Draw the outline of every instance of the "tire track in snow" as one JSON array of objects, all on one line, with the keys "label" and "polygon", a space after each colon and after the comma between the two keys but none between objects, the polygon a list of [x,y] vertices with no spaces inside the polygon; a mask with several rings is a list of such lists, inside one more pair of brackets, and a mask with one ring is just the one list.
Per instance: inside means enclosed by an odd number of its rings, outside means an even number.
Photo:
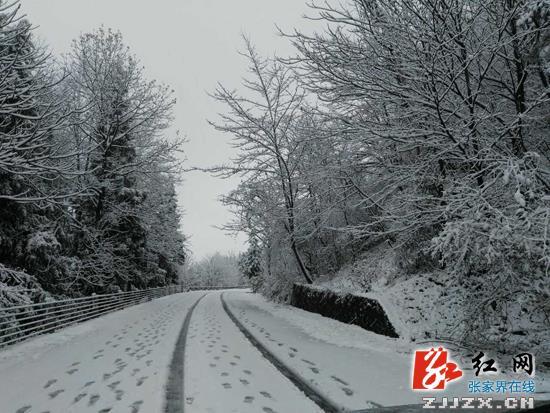
[{"label": "tire track in snow", "polygon": [[237,319],[229,308],[224,298],[224,292],[220,296],[223,308],[229,317],[247,339],[264,357],[268,361],[287,378],[312,401],[323,410],[327,413],[339,413],[347,411],[321,394],[300,376],[287,366],[276,356],[272,353],[258,340],[251,334],[241,322]]},{"label": "tire track in snow", "polygon": [[183,389],[184,381],[184,370],[185,350],[186,340],[192,314],[198,304],[208,293],[205,293],[190,307],[184,321],[177,340],[169,368],[169,374],[166,387],[164,413],[182,413],[184,410],[184,393]]}]

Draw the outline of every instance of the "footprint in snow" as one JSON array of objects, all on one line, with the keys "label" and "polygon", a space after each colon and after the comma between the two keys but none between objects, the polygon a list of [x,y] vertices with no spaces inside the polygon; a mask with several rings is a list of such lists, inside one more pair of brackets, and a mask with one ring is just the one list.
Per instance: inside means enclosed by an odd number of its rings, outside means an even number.
[{"label": "footprint in snow", "polygon": [[29,410],[33,407],[29,405],[28,406],[24,406],[20,408],[15,412],[17,413],[25,413],[29,411]]},{"label": "footprint in snow", "polygon": [[116,388],[120,383],[120,381],[116,381],[108,385],[108,386],[113,392]]},{"label": "footprint in snow", "polygon": [[252,396],[247,396],[244,398],[244,402],[249,404],[253,402],[254,401],[254,397]]},{"label": "footprint in snow", "polygon": [[138,413],[140,409],[142,404],[143,404],[143,401],[136,401],[130,406],[132,410],[131,409],[131,413]]},{"label": "footprint in snow", "polygon": [[57,382],[57,379],[50,379],[44,386],[43,388],[45,389],[49,388],[49,387]]},{"label": "footprint in snow", "polygon": [[59,389],[50,393],[49,394],[49,398],[52,399],[56,398],[57,396],[65,391],[64,389]]},{"label": "footprint in snow", "polygon": [[226,389],[231,389],[232,387],[233,386],[229,383],[223,383],[222,386]]},{"label": "footprint in snow", "polygon": [[269,393],[265,391],[261,391],[260,394],[266,398],[270,399],[272,398],[270,393]]},{"label": "footprint in snow", "polygon": [[77,403],[87,395],[87,393],[81,393],[77,395],[73,400],[73,404],[76,404]]},{"label": "footprint in snow", "polygon": [[93,394],[95,395],[91,395],[88,404],[88,406],[92,406],[95,405],[100,398],[99,394]]},{"label": "footprint in snow", "polygon": [[79,370],[75,368],[72,369],[65,372],[69,375],[72,375]]}]

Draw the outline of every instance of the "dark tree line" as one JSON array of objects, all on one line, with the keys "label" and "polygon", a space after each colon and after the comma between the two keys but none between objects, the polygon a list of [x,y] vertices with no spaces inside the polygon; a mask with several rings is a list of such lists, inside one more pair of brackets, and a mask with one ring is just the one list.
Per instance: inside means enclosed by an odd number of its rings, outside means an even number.
[{"label": "dark tree line", "polygon": [[21,17],[18,4],[2,3],[0,13],[0,285],[16,288],[23,283],[15,274],[26,274],[48,291],[55,294],[74,295],[160,286],[177,282],[178,268],[185,262],[185,238],[179,231],[179,216],[175,188],[180,165],[177,155],[183,142],[180,138],[167,136],[175,101],[169,88],[145,78],[139,62],[124,44],[121,34],[103,28],[81,36],[74,41],[70,52],[61,59],[55,59],[34,41],[31,24]]}]

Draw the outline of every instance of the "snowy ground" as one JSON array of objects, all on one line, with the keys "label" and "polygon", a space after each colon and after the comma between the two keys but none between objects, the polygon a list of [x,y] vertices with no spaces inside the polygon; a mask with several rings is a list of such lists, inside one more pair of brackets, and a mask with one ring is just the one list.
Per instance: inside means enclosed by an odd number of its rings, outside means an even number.
[{"label": "snowy ground", "polygon": [[123,310],[55,333],[37,338],[0,352],[0,413],[71,413],[106,412],[151,413],[160,412],[164,401],[164,388],[174,346],[188,309],[203,293],[193,292],[166,297]]},{"label": "snowy ground", "polygon": [[220,292],[212,292],[200,302],[193,315],[186,348],[185,370],[184,374],[185,382],[184,388],[186,403],[185,410],[191,412],[217,412],[224,413],[235,412],[239,413],[256,412],[275,413],[298,412],[302,413],[319,412],[319,408],[302,394],[291,382],[278,372],[246,339],[221,307]]},{"label": "snowy ground", "polygon": [[373,333],[310,313],[296,309],[269,303],[259,296],[240,292],[226,292],[225,298],[234,313],[258,339],[287,364],[335,403],[349,410],[372,408],[381,405],[394,405],[420,403],[420,396],[409,391],[410,357],[406,352],[407,348],[405,344]]},{"label": "snowy ground", "polygon": [[[223,294],[233,312],[255,337],[301,376],[312,383],[319,391],[347,410],[365,409],[379,405],[390,406],[421,403],[424,394],[412,391],[410,381],[413,352],[418,346],[406,341],[386,337],[315,314],[284,305],[274,304],[255,294],[229,291]],[[465,372],[463,380],[449,384],[447,390],[437,396],[472,396],[467,387],[468,380],[477,379],[461,354],[454,354],[454,360],[459,361]],[[537,389],[536,400],[550,400],[550,381],[546,375],[537,375]],[[492,376],[491,380],[511,380],[509,376]],[[503,398],[502,394],[489,394],[496,399]]]},{"label": "snowy ground", "polygon": [[[173,373],[170,368],[175,346],[181,342],[180,332],[189,310],[202,297],[193,311],[184,344],[185,352],[180,396],[185,413],[227,412],[292,413],[321,412],[320,408],[274,366],[243,334],[222,307],[222,291],[200,292],[196,291],[162,298],[114,313],[46,336],[42,336],[0,352],[0,413],[89,413],[159,413],[164,411],[165,387]],[[386,338],[361,329],[287,306],[269,303],[260,296],[243,291],[225,291],[223,297],[230,311],[254,338],[290,371],[333,404],[349,411],[390,405],[419,404],[423,395],[410,391],[410,374],[413,346],[403,340]],[[467,383],[463,380],[450,386],[447,396],[467,395]],[[536,399],[549,399],[548,382],[537,382],[539,392]],[[471,369],[465,375],[472,376]]]}]

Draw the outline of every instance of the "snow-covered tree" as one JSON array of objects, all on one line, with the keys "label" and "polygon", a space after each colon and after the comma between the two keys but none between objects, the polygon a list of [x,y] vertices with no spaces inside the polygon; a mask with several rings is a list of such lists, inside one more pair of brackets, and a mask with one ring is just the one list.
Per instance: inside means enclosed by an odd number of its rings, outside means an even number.
[{"label": "snow-covered tree", "polygon": [[0,67],[2,75],[0,81],[0,200],[37,202],[46,199],[55,199],[57,194],[43,194],[39,181],[53,180],[69,172],[70,165],[62,161],[69,156],[56,143],[52,136],[56,131],[65,126],[65,118],[61,99],[55,95],[54,88],[57,83],[51,61],[46,50],[36,45],[32,37],[32,28],[29,22],[20,16],[18,2],[12,3],[0,2]]},{"label": "snow-covered tree", "polygon": [[358,193],[363,195],[362,206],[372,218],[341,229],[366,240],[381,236],[399,247],[406,271],[435,268],[438,263],[456,276],[452,279],[463,287],[468,308],[464,310],[464,322],[487,329],[486,322],[507,319],[505,303],[520,295],[528,304],[522,309],[542,303],[545,296],[534,292],[530,286],[545,284],[549,273],[548,240],[549,145],[547,116],[549,108],[548,80],[544,61],[548,39],[547,1],[471,1],[378,0],[370,2],[355,1],[337,6],[318,4],[315,9],[330,29],[314,35],[295,33],[290,36],[299,53],[291,61],[304,82],[323,104],[324,112],[335,128],[336,146],[351,145],[355,148],[349,159],[352,168],[363,176]]},{"label": "snow-covered tree", "polygon": [[169,125],[174,100],[169,89],[145,78],[142,67],[123,42],[122,34],[101,28],[92,33],[84,34],[74,42],[66,64],[69,77],[67,84],[69,96],[76,114],[75,127],[71,132],[72,144],[79,155],[77,169],[85,175],[77,183],[92,192],[92,195],[76,202],[71,206],[76,224],[68,237],[72,255],[81,259],[79,280],[94,289],[109,285],[126,289],[146,286],[147,239],[148,229],[141,214],[149,190],[144,183],[151,182],[151,174],[170,174],[176,170],[177,164],[174,153],[182,142],[178,139],[167,139],[162,135]]},{"label": "snow-covered tree", "polygon": [[[140,215],[143,219],[147,232],[145,248],[147,257],[147,271],[155,280],[154,285],[163,285],[178,282],[179,268],[185,264],[187,257],[186,239],[180,229],[180,223],[181,215],[178,207],[176,189],[174,179],[171,175],[161,174],[154,174],[142,184],[147,196],[140,209]],[[153,284],[150,280],[148,284]]]},{"label": "snow-covered tree", "polygon": [[260,57],[249,41],[245,39],[246,47],[246,55],[249,65],[250,78],[244,81],[245,91],[243,95],[219,85],[213,97],[226,105],[228,112],[221,115],[220,123],[212,123],[217,129],[233,135],[233,144],[241,149],[236,159],[230,164],[210,169],[222,176],[242,175],[245,179],[241,187],[245,191],[251,188],[267,187],[277,195],[269,206],[280,213],[277,225],[282,225],[286,232],[288,244],[301,275],[308,284],[312,282],[311,274],[304,261],[299,246],[296,211],[298,201],[299,187],[296,181],[296,166],[299,161],[303,147],[292,137],[293,125],[298,119],[304,95],[291,71],[277,61]]},{"label": "snow-covered tree", "polygon": [[[546,0],[462,0],[444,1],[422,0],[354,0],[340,4],[322,3],[313,4],[314,20],[321,20],[326,28],[310,35],[297,31],[286,35],[296,47],[297,54],[273,65],[250,54],[260,75],[246,81],[243,95],[221,88],[216,96],[230,108],[219,129],[233,134],[240,153],[236,163],[220,170],[245,175],[243,183],[224,200],[237,211],[237,228],[260,238],[265,262],[276,256],[275,262],[283,268],[273,277],[267,265],[266,280],[272,280],[272,290],[286,294],[281,273],[295,273],[276,224],[292,215],[294,240],[299,248],[301,262],[311,276],[334,272],[375,245],[390,249],[405,277],[412,273],[437,274],[464,306],[458,309],[466,336],[486,332],[486,337],[511,333],[509,319],[523,320],[533,307],[541,310],[537,322],[548,322],[548,278],[550,273],[549,236],[550,145],[548,115],[550,100],[548,87],[549,5]],[[289,187],[293,187],[291,208],[282,202]],[[280,87],[278,74],[285,73],[291,87]],[[276,154],[281,152],[288,168],[278,168]],[[276,183],[289,177],[282,186]]]},{"label": "snow-covered tree", "polygon": [[13,268],[25,268],[36,276],[44,284],[57,280],[66,270],[55,233],[59,205],[71,197],[77,196],[67,184],[66,180],[76,175],[72,163],[74,155],[56,139],[56,135],[67,126],[67,111],[56,89],[60,79],[46,50],[36,45],[32,35],[32,28],[29,22],[21,17],[18,2],[8,3],[0,1],[0,230],[0,262]]},{"label": "snow-covered tree", "polygon": [[215,253],[204,258],[196,262],[191,262],[184,277],[183,283],[189,286],[216,287],[237,287],[243,285],[243,277],[239,270],[238,261],[238,257],[233,254],[225,254]]},{"label": "snow-covered tree", "polygon": [[252,239],[248,248],[246,252],[242,254],[239,260],[239,268],[241,272],[246,278],[251,279],[261,276],[262,270],[262,253],[257,241],[258,240]]}]

